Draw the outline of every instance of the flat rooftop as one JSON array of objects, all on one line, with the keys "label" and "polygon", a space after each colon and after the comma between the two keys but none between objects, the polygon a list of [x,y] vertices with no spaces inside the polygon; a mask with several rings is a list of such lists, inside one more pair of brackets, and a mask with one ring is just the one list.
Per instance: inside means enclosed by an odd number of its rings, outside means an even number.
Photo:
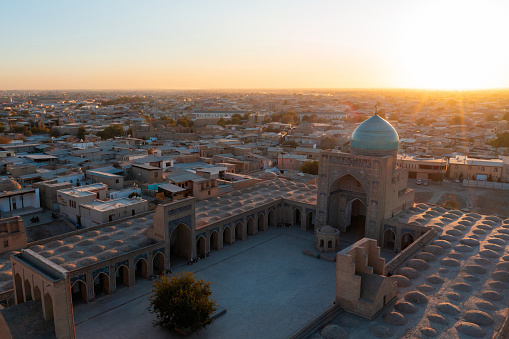
[{"label": "flat rooftop", "polygon": [[92,202],[80,205],[82,207],[86,208],[100,211],[104,211],[113,210],[117,208],[126,207],[132,205],[139,204],[144,199],[142,199],[118,198],[120,199],[115,199],[107,201],[96,200]]},{"label": "flat rooftop", "polygon": [[61,190],[57,191],[63,193],[73,196],[77,197],[86,196],[91,194],[95,195],[94,191],[107,188],[106,187],[106,185],[101,183],[96,183],[98,184],[84,185],[86,186],[75,187]]}]

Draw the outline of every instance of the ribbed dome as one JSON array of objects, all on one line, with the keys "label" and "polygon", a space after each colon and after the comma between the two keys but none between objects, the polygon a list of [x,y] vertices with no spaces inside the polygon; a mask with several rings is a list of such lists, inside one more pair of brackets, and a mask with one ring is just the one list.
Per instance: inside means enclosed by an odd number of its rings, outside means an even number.
[{"label": "ribbed dome", "polygon": [[383,156],[393,154],[398,150],[399,144],[399,137],[397,132],[391,124],[376,114],[375,114],[358,126],[352,135],[351,142],[352,153],[362,155],[368,155]]},{"label": "ribbed dome", "polygon": [[325,226],[320,229],[321,234],[322,233],[327,234],[335,234],[337,231],[338,233],[337,229],[334,228],[328,225]]}]

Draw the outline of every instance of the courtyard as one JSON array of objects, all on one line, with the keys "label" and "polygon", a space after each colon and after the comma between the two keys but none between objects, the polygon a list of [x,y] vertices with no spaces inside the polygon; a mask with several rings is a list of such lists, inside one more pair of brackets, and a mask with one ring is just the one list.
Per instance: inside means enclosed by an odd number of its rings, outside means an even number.
[{"label": "courtyard", "polygon": [[[226,309],[226,313],[218,318],[207,328],[188,337],[213,338],[284,338],[289,337],[333,305],[335,282],[335,263],[317,259],[303,254],[304,249],[314,250],[314,233],[294,228],[271,228],[267,231],[225,247],[222,251],[212,251],[211,256],[191,266],[183,263],[173,268],[174,272],[189,270],[196,273],[198,277],[210,282],[213,295],[218,305]],[[134,286],[119,289],[115,294],[104,296],[89,304],[81,303],[74,305],[74,313],[77,338],[134,338],[138,337],[155,338],[182,337],[176,333],[164,331],[151,325],[155,317],[146,310],[149,304],[147,297],[153,282],[139,278]]]}]

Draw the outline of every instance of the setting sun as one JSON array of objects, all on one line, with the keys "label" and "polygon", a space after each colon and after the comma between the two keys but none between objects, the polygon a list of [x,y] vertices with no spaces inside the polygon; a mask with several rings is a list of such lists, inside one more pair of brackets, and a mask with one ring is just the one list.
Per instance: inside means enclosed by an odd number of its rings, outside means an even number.
[{"label": "setting sun", "polygon": [[11,32],[1,37],[2,45],[9,47],[0,57],[0,89],[141,89],[256,88],[394,88],[459,89],[509,88],[509,47],[505,38],[509,2],[496,0],[476,1],[436,1],[417,2],[395,0],[382,2],[370,0],[359,2],[322,1],[317,4],[301,1],[260,1],[246,4],[222,1],[212,3],[205,1],[190,2],[132,3],[120,8],[115,4],[92,1],[75,6],[33,2],[28,10],[20,3],[12,2],[7,5],[10,15],[0,22],[1,32]]},{"label": "setting sun", "polygon": [[405,75],[404,87],[434,89],[468,89],[491,88],[506,86],[503,82],[502,74],[507,74],[508,66],[509,47],[501,37],[503,26],[505,11],[500,11],[493,4],[481,2],[476,4],[460,1],[445,2],[439,7],[431,7],[421,6],[416,16],[411,16],[404,20],[405,31],[399,37],[396,53],[399,57],[400,72]]}]

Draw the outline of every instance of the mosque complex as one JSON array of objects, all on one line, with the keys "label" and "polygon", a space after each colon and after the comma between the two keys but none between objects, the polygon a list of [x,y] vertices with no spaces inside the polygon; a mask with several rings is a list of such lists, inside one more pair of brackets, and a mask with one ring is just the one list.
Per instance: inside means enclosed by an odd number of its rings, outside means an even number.
[{"label": "mosque complex", "polygon": [[[357,127],[351,138],[351,154],[330,150],[321,152],[319,172],[316,183],[303,183],[277,177],[272,173],[265,173],[257,184],[205,200],[185,199],[159,206],[155,211],[118,221],[87,228],[29,244],[27,248],[0,256],[0,300],[13,305],[2,310],[6,312],[32,300],[41,302],[44,320],[53,322],[56,338],[75,338],[73,303],[78,300],[91,304],[103,295],[115,293],[121,285],[132,286],[141,278],[147,279],[197,258],[207,260],[210,253],[274,228],[296,227],[315,236],[313,256],[336,262],[336,270],[330,270],[336,281],[335,293],[330,298],[331,312],[338,313],[326,323],[316,322],[320,314],[311,315],[310,322],[295,330],[295,337],[351,338],[364,337],[500,337],[507,331],[508,298],[503,297],[509,286],[509,220],[434,206],[414,203],[414,191],[407,187],[408,170],[395,165],[399,142],[397,131],[385,120],[376,114]],[[0,337],[8,337],[8,326],[2,326],[0,315]],[[387,250],[395,254],[386,262],[380,251]],[[11,220],[6,227],[20,229],[19,220]],[[347,240],[351,245],[341,249],[339,240]],[[295,256],[306,255],[298,251]]]}]

